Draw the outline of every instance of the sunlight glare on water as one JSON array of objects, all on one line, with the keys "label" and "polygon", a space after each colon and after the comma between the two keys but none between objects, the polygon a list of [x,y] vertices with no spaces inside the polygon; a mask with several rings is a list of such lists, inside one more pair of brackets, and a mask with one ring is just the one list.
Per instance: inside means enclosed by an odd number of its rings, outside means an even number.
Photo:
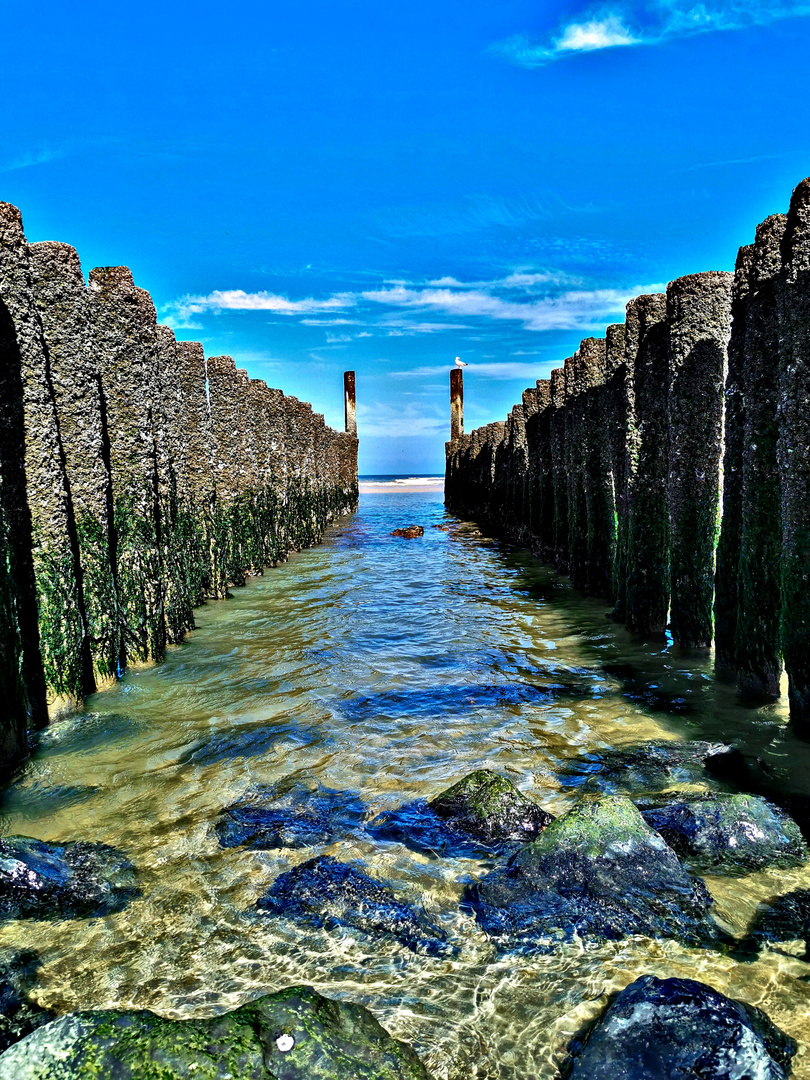
[{"label": "sunlight glare on water", "polygon": [[[92,697],[85,710],[56,723],[3,801],[3,830],[53,841],[101,840],[123,851],[138,866],[143,894],[117,915],[87,920],[9,922],[0,929],[1,945],[33,948],[43,957],[36,997],[52,1009],[145,1008],[174,1017],[211,1015],[292,983],[308,983],[328,995],[366,1003],[392,1033],[411,1042],[438,1080],[551,1078],[571,1036],[604,1007],[606,997],[642,974],[699,978],[727,994],[764,1008],[775,1022],[801,1042],[793,1076],[810,1079],[810,966],[791,956],[765,949],[755,963],[739,963],[720,953],[638,938],[596,946],[576,941],[550,956],[500,956],[458,904],[465,885],[493,865],[485,860],[426,858],[398,844],[360,836],[313,850],[252,851],[220,848],[213,825],[219,812],[256,786],[295,775],[361,795],[370,816],[418,797],[429,798],[476,767],[500,770],[543,806],[558,815],[578,799],[570,763],[589,753],[651,740],[724,739],[765,762],[789,790],[808,794],[810,749],[787,732],[785,705],[744,709],[711,674],[710,659],[678,657],[658,644],[640,644],[605,617],[606,605],[580,597],[568,583],[528,555],[485,538],[476,527],[445,515],[441,493],[363,495],[359,513],[329,532],[325,542],[197,612],[198,628],[158,666],[128,673],[118,686]],[[279,873],[321,852],[354,861],[434,916],[462,947],[454,959],[425,957],[391,941],[346,930],[306,930],[285,919],[255,918],[250,908]],[[810,872],[804,869],[707,880],[726,927],[743,934],[759,900],[810,884]],[[423,539],[391,539],[392,528],[423,524]]]}]

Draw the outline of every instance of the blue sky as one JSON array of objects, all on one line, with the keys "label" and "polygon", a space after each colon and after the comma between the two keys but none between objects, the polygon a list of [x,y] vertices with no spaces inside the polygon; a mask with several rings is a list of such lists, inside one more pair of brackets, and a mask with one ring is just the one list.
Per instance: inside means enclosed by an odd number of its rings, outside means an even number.
[{"label": "blue sky", "polygon": [[531,3],[520,0],[381,3],[369,0],[209,4],[0,2],[6,47],[0,73],[0,197],[21,207],[29,240],[61,239],[77,247],[84,267],[126,263],[180,338],[202,340],[209,355],[229,353],[253,375],[313,403],[336,427],[342,423],[342,370],[357,370],[362,472],[441,472],[448,425],[448,370],[456,354],[465,360],[466,429],[504,417],[524,387],[545,376],[586,336],[621,318],[626,300],[687,272],[732,268],[736,252],[767,214],[785,210],[793,186],[810,173],[810,111],[807,107],[810,3],[775,2]]}]

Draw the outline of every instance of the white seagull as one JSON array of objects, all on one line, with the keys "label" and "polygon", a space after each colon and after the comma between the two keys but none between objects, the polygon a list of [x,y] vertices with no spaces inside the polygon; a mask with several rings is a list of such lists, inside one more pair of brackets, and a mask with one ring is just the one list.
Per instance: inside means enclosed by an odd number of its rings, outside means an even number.
[{"label": "white seagull", "polygon": [[461,368],[468,366],[468,364],[462,361],[461,361],[460,357],[455,357],[455,366]]}]

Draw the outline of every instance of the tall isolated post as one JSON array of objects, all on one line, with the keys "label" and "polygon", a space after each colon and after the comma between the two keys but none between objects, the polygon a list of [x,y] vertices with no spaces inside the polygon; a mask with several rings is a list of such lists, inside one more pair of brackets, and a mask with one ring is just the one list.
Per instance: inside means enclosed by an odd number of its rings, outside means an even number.
[{"label": "tall isolated post", "polygon": [[345,371],[344,376],[345,423],[345,432],[353,436],[357,437],[356,408],[356,396],[355,375],[355,371]]},{"label": "tall isolated post", "polygon": [[450,395],[451,417],[451,442],[457,440],[463,433],[463,372],[461,368],[452,368],[450,372]]}]

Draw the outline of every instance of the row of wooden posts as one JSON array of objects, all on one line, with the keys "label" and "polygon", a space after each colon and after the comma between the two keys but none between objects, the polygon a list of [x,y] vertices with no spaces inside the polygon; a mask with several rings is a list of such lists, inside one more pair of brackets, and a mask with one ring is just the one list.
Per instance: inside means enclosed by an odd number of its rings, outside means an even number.
[{"label": "row of wooden posts", "polygon": [[358,486],[354,372],[344,373],[346,431],[333,431],[311,406],[249,377],[227,356],[206,358],[200,343],[177,341],[170,327],[158,325],[154,304],[126,267],[95,268],[86,281],[75,249],[59,242],[27,244],[18,208],[0,202],[0,770],[26,756],[27,729],[43,726],[61,707],[74,705],[130,664],[157,660],[194,625],[194,607],[286,558],[289,552],[318,542],[329,521],[356,508]]},{"label": "row of wooden posts", "polygon": [[608,327],[604,338],[587,338],[565,363],[525,392],[506,420],[463,434],[461,370],[451,370],[451,439],[446,448],[446,502],[452,511],[484,522],[491,530],[526,545],[567,574],[581,591],[613,602],[612,616],[640,636],[670,636],[683,649],[714,648],[717,669],[735,673],[743,695],[778,696],[783,667],[787,671],[791,719],[800,730],[810,733],[810,182],[807,178],[794,189],[788,213],[771,216],[756,228],[755,242],[740,249],[734,273],[707,272],[676,279],[663,293],[637,297],[627,305],[625,322]]}]

